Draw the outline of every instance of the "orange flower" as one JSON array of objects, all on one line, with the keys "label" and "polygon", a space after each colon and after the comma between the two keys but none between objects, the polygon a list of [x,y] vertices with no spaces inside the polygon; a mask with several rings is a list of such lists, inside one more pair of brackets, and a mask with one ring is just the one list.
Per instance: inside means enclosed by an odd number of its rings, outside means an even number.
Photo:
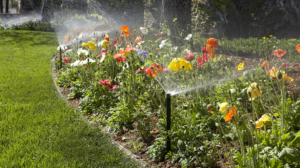
[{"label": "orange flower", "polygon": [[153,64],[149,67],[145,69],[145,71],[148,75],[152,75],[152,77],[156,77],[157,73],[161,71],[162,71],[162,66],[160,64],[156,63]]},{"label": "orange flower", "polygon": [[300,54],[300,45],[299,43],[296,47],[297,50]]},{"label": "orange flower", "polygon": [[64,39],[64,41],[68,41],[70,37],[71,36],[66,36]]},{"label": "orange flower", "polygon": [[108,41],[109,41],[109,35],[107,33],[105,36],[105,40]]},{"label": "orange flower", "polygon": [[125,37],[129,36],[130,32],[129,31],[129,27],[125,25],[121,27],[121,31],[124,36]]},{"label": "orange flower", "polygon": [[267,62],[269,61],[265,61],[260,65],[264,67],[269,71],[271,69],[271,65]]},{"label": "orange flower", "polygon": [[273,52],[274,57],[279,57],[279,58],[284,56],[286,53],[286,51],[282,50],[274,50],[274,54]]},{"label": "orange flower", "polygon": [[[230,112],[226,115],[225,120],[227,122],[232,120],[232,115],[235,115],[237,114],[235,107],[233,107],[228,111]],[[233,114],[233,113],[234,113],[235,114]]]},{"label": "orange flower", "polygon": [[207,43],[213,46],[213,48],[218,48],[218,42],[214,39],[216,38],[209,38],[207,41]]},{"label": "orange flower", "polygon": [[209,53],[211,58],[215,58],[215,51],[213,47],[209,44],[207,44],[206,47],[207,52]]}]

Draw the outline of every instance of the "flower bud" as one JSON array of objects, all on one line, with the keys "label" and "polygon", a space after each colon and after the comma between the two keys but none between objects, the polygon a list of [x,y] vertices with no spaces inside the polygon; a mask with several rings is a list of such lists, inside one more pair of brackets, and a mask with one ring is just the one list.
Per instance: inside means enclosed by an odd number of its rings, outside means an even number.
[{"label": "flower bud", "polygon": [[208,103],[207,108],[209,110],[213,108],[213,105],[209,104]]},{"label": "flower bud", "polygon": [[219,125],[218,122],[217,124],[216,122],[215,125],[218,129]]},{"label": "flower bud", "polygon": [[229,89],[229,94],[232,95],[236,93],[236,89]]}]

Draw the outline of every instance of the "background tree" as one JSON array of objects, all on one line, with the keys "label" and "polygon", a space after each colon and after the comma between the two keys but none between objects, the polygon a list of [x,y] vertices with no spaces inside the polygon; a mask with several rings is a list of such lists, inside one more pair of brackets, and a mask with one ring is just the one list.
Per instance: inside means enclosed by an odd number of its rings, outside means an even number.
[{"label": "background tree", "polygon": [[45,21],[51,21],[49,20],[53,19],[54,15],[53,7],[51,1],[52,0],[43,0],[42,3],[42,7],[41,14],[43,23]]},{"label": "background tree", "polygon": [[249,0],[245,1],[235,0],[208,0],[207,3],[200,3],[200,10],[202,10],[209,14],[211,19],[215,21],[220,21],[220,25],[224,30],[225,34],[230,37],[242,37],[275,35],[278,37],[299,37],[300,22],[300,1],[296,0],[288,0],[290,1],[282,0]]},{"label": "background tree", "polygon": [[[177,43],[181,41],[174,37],[184,37],[191,32],[192,28],[191,27],[191,0],[162,0],[162,12],[163,16],[167,23],[171,31],[172,37],[173,35],[172,41],[176,42]],[[175,17],[176,18],[176,22],[174,22]]]}]

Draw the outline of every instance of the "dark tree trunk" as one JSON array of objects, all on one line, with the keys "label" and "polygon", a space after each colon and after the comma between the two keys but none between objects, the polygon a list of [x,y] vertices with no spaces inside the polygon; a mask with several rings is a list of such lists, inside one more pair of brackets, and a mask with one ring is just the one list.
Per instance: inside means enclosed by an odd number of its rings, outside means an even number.
[{"label": "dark tree trunk", "polygon": [[41,15],[42,15],[42,19],[43,23],[45,21],[51,21],[49,20],[53,19],[54,16],[53,9],[52,5],[51,0],[43,0]]},{"label": "dark tree trunk", "polygon": [[[226,35],[232,38],[239,37],[263,36],[274,35],[280,38],[293,38],[300,37],[299,31],[300,27],[300,0],[250,0],[244,1],[232,0],[228,0],[219,2],[210,0],[207,6],[202,5],[202,10],[208,13],[206,9],[210,9],[211,18],[213,18],[222,22],[222,27],[224,30]],[[217,10],[217,14],[213,15],[212,12],[216,12]]]},{"label": "dark tree trunk", "polygon": [[36,12],[38,11],[38,5],[39,7],[38,1],[34,0],[29,0],[29,1],[31,5],[33,10]]},{"label": "dark tree trunk", "polygon": [[[177,44],[181,41],[174,37],[180,37],[181,39],[191,32],[192,28],[191,21],[191,0],[162,0],[163,16],[165,19],[171,31],[172,37],[173,35],[172,40],[173,41]],[[173,22],[175,18],[177,18],[176,22]]]},{"label": "dark tree trunk", "polygon": [[100,9],[97,9],[96,13],[97,12],[101,12],[99,13],[105,16],[113,21],[111,22],[119,25],[117,26],[121,26],[126,25],[130,28],[130,32],[132,32],[140,27],[144,26],[144,4],[143,0],[123,0],[125,1],[117,0],[109,0],[111,1],[103,0],[97,0],[97,5],[98,7],[100,3]]}]

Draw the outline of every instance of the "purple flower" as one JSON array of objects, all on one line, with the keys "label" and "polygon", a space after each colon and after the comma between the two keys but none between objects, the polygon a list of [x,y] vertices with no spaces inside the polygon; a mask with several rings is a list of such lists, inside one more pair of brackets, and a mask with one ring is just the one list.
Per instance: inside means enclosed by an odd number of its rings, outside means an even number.
[{"label": "purple flower", "polygon": [[136,51],[137,51],[139,55],[143,55],[143,57],[145,60],[148,56],[148,52],[146,51],[136,49]]}]

